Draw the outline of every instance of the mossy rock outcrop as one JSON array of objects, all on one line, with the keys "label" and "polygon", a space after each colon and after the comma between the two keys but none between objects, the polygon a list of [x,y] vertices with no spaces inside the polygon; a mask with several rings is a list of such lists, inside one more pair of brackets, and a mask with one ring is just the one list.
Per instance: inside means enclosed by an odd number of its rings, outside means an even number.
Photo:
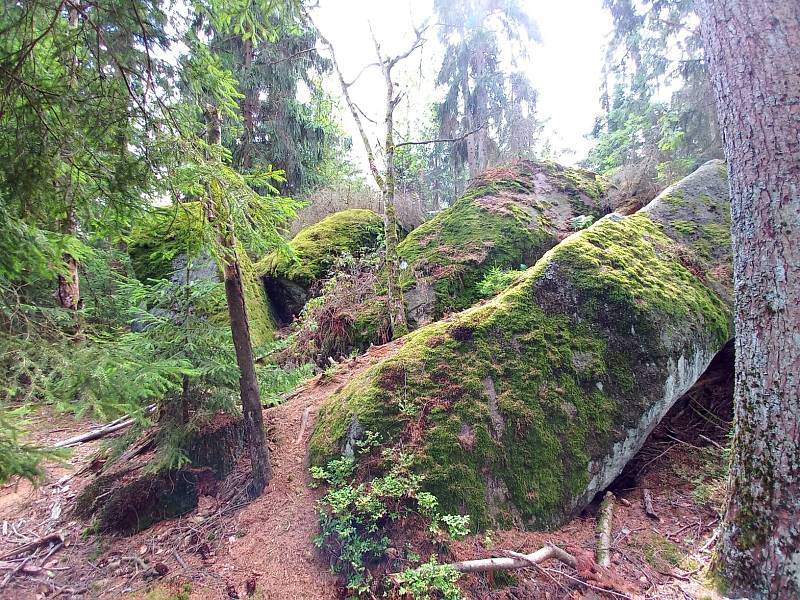
[{"label": "mossy rock outcrop", "polygon": [[579,169],[563,167],[551,162],[520,161],[506,167],[491,169],[472,181],[463,195],[452,205],[410,233],[399,245],[398,253],[405,263],[401,278],[410,322],[414,326],[424,325],[441,317],[445,312],[466,309],[480,299],[477,285],[491,268],[518,269],[521,264],[532,265],[547,251],[583,223],[590,222],[608,212],[608,182],[593,173]]},{"label": "mossy rock outcrop", "polygon": [[612,482],[674,402],[695,382],[715,355],[732,336],[728,187],[723,163],[713,160],[629,217],[612,213],[554,246],[506,290],[488,302],[412,332],[392,356],[373,365],[324,403],[310,443],[313,464],[321,464],[354,448],[354,440],[367,431],[379,432],[385,445],[399,445],[416,455],[417,468],[446,511],[471,514],[474,527],[514,526],[538,529],[555,528],[577,513]]},{"label": "mossy rock outcrop", "polygon": [[[188,202],[154,209],[134,228],[128,239],[128,250],[136,277],[143,282],[158,279],[170,279],[176,282],[184,282],[186,274],[187,257],[192,260],[189,276],[193,279],[219,279],[221,274],[214,261],[208,253],[203,211],[200,202]],[[253,346],[258,347],[272,340],[276,326],[260,278],[253,263],[241,245],[238,253]],[[219,292],[224,306],[224,290],[221,286]],[[219,316],[227,320],[227,311]]]},{"label": "mossy rock outcrop", "polygon": [[328,276],[337,258],[347,254],[355,256],[375,249],[383,233],[383,222],[381,217],[373,211],[364,209],[352,209],[334,213],[298,232],[288,244],[288,251],[271,253],[256,264],[256,271],[263,279],[266,290],[281,319],[286,322],[299,313],[309,296],[312,285]]}]

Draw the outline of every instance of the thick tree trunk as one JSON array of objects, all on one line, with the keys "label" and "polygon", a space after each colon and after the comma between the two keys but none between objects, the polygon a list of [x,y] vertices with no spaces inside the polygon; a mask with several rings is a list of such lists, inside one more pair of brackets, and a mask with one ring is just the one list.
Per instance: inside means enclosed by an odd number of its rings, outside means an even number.
[{"label": "thick tree trunk", "polygon": [[703,34],[715,91],[731,185],[734,256],[736,341],[735,432],[730,480],[730,495],[721,534],[716,563],[719,574],[729,582],[731,592],[757,598],[800,598],[800,372],[800,4],[795,0],[704,0],[700,3]]},{"label": "thick tree trunk", "polygon": [[[241,272],[237,256],[236,241],[232,223],[219,220],[213,205],[215,201],[213,196],[218,195],[212,185],[210,202],[211,206],[207,212],[209,220],[216,229],[218,240],[225,252],[223,273],[226,297],[236,357],[240,373],[240,389],[245,427],[251,462],[252,479],[248,489],[248,494],[252,499],[260,495],[271,477],[271,471],[268,448],[265,439],[262,410],[253,354]],[[206,110],[208,144],[219,144],[221,140],[221,126],[219,112],[214,106]]]}]

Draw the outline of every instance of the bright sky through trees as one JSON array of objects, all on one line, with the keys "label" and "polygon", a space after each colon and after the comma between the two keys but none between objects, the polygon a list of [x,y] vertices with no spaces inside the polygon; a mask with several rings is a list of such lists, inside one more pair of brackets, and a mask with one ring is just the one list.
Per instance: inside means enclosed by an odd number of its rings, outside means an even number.
[{"label": "bright sky through trees", "polygon": [[[557,2],[527,2],[528,10],[540,29],[541,43],[530,48],[527,73],[539,92],[538,117],[547,121],[545,132],[555,150],[574,150],[559,156],[561,163],[574,163],[584,158],[593,142],[586,138],[600,109],[597,98],[607,36],[611,29],[611,21],[600,0],[564,0]],[[431,0],[400,0],[396,2],[368,0],[322,0],[314,13],[318,25],[334,45],[346,78],[355,78],[362,68],[375,60],[367,22],[369,21],[388,52],[404,47],[413,36],[412,24],[418,25],[434,13]],[[400,82],[414,82],[409,91],[410,101],[398,108],[398,129],[402,134],[405,123],[421,118],[432,101],[440,99],[433,84],[440,62],[441,47],[431,31],[427,45],[401,68]],[[377,121],[381,117],[383,94],[379,69],[373,68],[365,72],[353,88],[353,97],[366,114]],[[343,110],[345,127],[355,137],[355,126]],[[354,151],[361,165],[361,149],[354,143]]]}]

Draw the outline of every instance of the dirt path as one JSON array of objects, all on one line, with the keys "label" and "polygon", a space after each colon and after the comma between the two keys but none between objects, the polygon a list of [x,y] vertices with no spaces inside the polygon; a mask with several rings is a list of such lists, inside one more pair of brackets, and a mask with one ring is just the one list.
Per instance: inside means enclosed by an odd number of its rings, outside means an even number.
[{"label": "dirt path", "polygon": [[[361,357],[342,364],[333,376],[327,379],[317,377],[299,389],[283,404],[264,412],[270,434],[273,477],[264,495],[238,513],[238,528],[246,535],[227,544],[227,551],[220,551],[210,573],[219,576],[208,582],[194,583],[192,598],[220,599],[221,581],[232,583],[241,593],[248,579],[254,579],[264,599],[328,600],[336,598],[337,583],[326,562],[315,549],[312,540],[318,529],[315,503],[324,492],[310,488],[311,481],[308,469],[308,440],[313,430],[316,416],[323,401],[353,377],[378,360],[394,352],[399,345],[395,343],[373,348]],[[303,416],[307,411],[307,421],[301,437]]]},{"label": "dirt path", "polygon": [[[330,377],[317,376],[294,392],[282,405],[264,411],[271,451],[273,476],[262,497],[240,509],[220,514],[213,498],[204,495],[194,513],[158,523],[132,537],[84,536],[86,524],[69,515],[69,506],[87,480],[72,476],[87,464],[99,446],[98,441],[78,446],[67,464],[49,464],[46,481],[36,489],[26,482],[0,487],[0,552],[6,552],[52,532],[59,532],[65,541],[49,560],[40,558],[49,551],[49,546],[35,553],[30,564],[47,561],[46,569],[52,569],[46,579],[42,568],[35,574],[18,575],[4,582],[7,571],[0,572],[0,599],[29,600],[59,596],[63,598],[166,598],[190,585],[192,599],[204,600],[253,597],[268,600],[332,600],[338,597],[337,583],[325,558],[318,553],[312,541],[318,530],[316,502],[324,491],[312,489],[308,466],[308,444],[321,403],[364,369],[397,350],[400,341],[372,348],[359,358],[343,362]],[[31,439],[45,446],[85,430],[92,424],[65,416],[57,417],[44,413],[34,421]],[[167,575],[153,583],[143,580],[139,564],[163,566]],[[154,596],[146,593],[155,587],[162,590]],[[193,533],[197,536],[190,544],[185,543]],[[199,552],[193,551],[199,544],[206,547]]]}]

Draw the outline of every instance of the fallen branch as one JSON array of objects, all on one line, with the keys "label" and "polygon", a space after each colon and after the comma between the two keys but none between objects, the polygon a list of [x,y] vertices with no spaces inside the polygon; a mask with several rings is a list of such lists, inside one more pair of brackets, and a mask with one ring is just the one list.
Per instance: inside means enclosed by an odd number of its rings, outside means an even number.
[{"label": "fallen branch", "polygon": [[530,567],[553,558],[575,569],[577,562],[575,557],[557,546],[548,543],[548,545],[530,554],[522,554],[509,551],[505,551],[511,556],[471,560],[451,563],[446,566],[463,573],[482,572],[517,569]]},{"label": "fallen branch", "polygon": [[29,559],[25,559],[21,564],[16,562],[0,561],[0,570],[11,570],[26,575],[37,575],[43,570],[42,567],[26,564]]},{"label": "fallen branch", "polygon": [[611,492],[607,491],[602,501],[598,514],[596,528],[597,539],[596,550],[596,562],[603,567],[610,567],[611,534],[615,495]]},{"label": "fallen branch", "polygon": [[301,421],[299,432],[295,441],[295,445],[296,444],[300,443],[303,437],[304,433],[306,429],[310,414],[311,407],[309,406],[304,409]]},{"label": "fallen branch", "polygon": [[48,545],[52,542],[59,544],[63,543],[64,539],[60,533],[54,533],[35,540],[22,546],[20,546],[1,556],[0,555],[0,560],[5,560],[17,557],[23,554],[26,554],[35,550],[42,546]]},{"label": "fallen branch", "polygon": [[[52,448],[62,448],[69,447],[104,437],[105,436],[125,428],[131,425],[135,422],[134,418],[127,415],[100,427],[96,428],[88,432],[56,443]],[[156,405],[152,404],[145,409],[145,414],[149,414],[155,411]]]}]

